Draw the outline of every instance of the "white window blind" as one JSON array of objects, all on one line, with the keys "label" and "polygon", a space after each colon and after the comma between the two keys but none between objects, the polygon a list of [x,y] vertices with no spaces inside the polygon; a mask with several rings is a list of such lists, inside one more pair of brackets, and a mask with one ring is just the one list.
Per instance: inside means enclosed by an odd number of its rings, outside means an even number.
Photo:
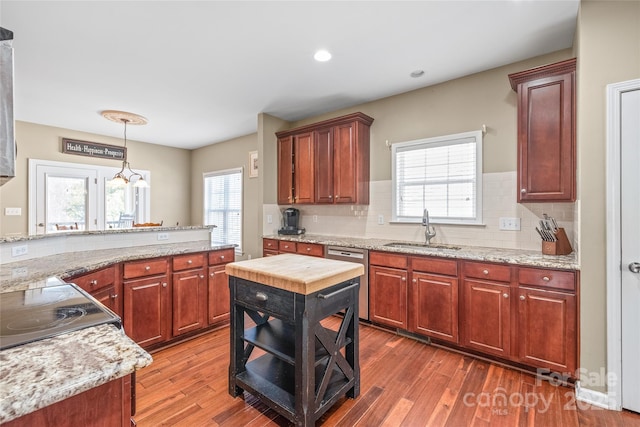
[{"label": "white window blind", "polygon": [[204,173],[204,225],[216,225],[212,232],[212,242],[237,245],[236,251],[241,251],[242,235],[242,168]]},{"label": "white window blind", "polygon": [[392,151],[393,173],[393,220],[400,222],[417,222],[421,220],[424,209],[429,210],[430,221],[443,223],[472,224],[482,223],[482,131],[474,131],[465,133],[394,144]]}]

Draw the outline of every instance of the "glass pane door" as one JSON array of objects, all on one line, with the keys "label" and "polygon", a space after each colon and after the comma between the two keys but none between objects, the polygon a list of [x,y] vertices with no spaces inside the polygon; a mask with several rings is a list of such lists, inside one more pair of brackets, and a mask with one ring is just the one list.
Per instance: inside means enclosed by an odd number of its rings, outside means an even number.
[{"label": "glass pane door", "polygon": [[88,179],[85,177],[70,177],[50,175],[46,175],[46,202],[45,221],[46,229],[45,233],[74,230],[86,230],[88,222],[88,208],[87,204],[88,194]]}]

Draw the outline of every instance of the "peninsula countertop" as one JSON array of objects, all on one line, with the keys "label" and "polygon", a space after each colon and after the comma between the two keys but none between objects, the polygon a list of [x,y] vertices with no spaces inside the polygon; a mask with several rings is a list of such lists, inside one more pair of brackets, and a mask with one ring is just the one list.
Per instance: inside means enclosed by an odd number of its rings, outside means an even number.
[{"label": "peninsula countertop", "polygon": [[575,251],[568,255],[545,255],[539,250],[512,249],[461,245],[450,245],[460,248],[455,250],[438,248],[438,244],[434,244],[432,248],[425,247],[421,248],[397,247],[387,246],[391,243],[403,243],[414,244],[418,242],[403,242],[396,240],[324,235],[304,234],[302,235],[264,235],[263,238],[302,243],[312,243],[333,246],[399,253],[410,255],[422,255],[442,257],[446,258],[493,262],[555,269],[576,270],[580,268]]},{"label": "peninsula countertop", "polygon": [[300,294],[307,295],[331,286],[365,274],[363,265],[348,262],[291,254],[282,254],[276,256],[259,258],[227,264],[225,270],[228,275],[259,283],[276,288]]},{"label": "peninsula countertop", "polygon": [[99,269],[115,263],[134,260],[174,255],[233,248],[233,245],[216,245],[207,240],[200,241],[150,245],[111,249],[88,250],[79,252],[69,252],[5,264],[0,264],[0,292],[4,292],[46,286],[46,278],[53,276],[64,279]]},{"label": "peninsula countertop", "polygon": [[0,401],[0,424],[22,416],[108,382],[127,375],[152,363],[152,357],[124,334],[124,331],[110,324],[106,324],[65,334],[0,351],[0,389],[2,397]]}]

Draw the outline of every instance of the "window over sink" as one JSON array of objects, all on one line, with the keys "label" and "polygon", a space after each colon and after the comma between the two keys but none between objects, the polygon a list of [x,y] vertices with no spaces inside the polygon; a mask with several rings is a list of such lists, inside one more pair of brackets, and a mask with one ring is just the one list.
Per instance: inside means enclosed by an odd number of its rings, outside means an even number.
[{"label": "window over sink", "polygon": [[424,209],[428,209],[431,223],[456,224],[482,224],[482,131],[474,131],[392,144],[392,222],[421,222]]}]

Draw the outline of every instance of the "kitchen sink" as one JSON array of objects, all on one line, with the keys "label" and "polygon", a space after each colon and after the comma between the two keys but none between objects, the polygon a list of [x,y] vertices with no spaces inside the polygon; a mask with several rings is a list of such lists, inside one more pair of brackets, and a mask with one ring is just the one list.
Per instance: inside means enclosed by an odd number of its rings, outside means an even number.
[{"label": "kitchen sink", "polygon": [[444,244],[429,244],[429,245],[421,243],[394,242],[393,242],[384,245],[384,246],[398,248],[419,250],[423,250],[427,251],[432,250],[460,250],[462,247],[452,245]]}]

